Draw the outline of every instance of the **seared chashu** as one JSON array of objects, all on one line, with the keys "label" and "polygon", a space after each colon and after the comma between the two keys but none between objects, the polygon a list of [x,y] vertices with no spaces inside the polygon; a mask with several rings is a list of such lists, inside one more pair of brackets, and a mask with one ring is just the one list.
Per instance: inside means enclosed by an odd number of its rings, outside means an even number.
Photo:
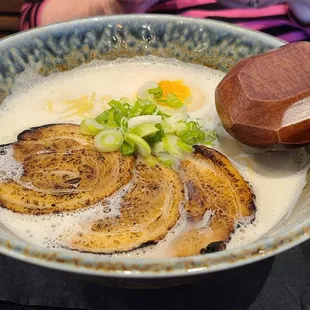
[{"label": "seared chashu", "polygon": [[[45,214],[72,211],[92,205],[103,200],[116,192],[134,177],[128,191],[122,198],[119,216],[90,221],[76,234],[67,236],[69,248],[85,252],[106,253],[129,251],[149,242],[156,242],[165,237],[168,232],[176,223],[179,217],[179,207],[184,201],[184,183],[188,194],[188,203],[184,206],[193,228],[185,231],[172,243],[172,256],[186,256],[224,249],[235,229],[235,225],[246,217],[253,217],[255,209],[252,192],[246,182],[225,156],[213,149],[196,145],[193,155],[181,161],[180,175],[175,171],[159,164],[152,168],[141,160],[136,161],[133,156],[123,157],[120,152],[102,153],[95,149],[93,138],[81,134],[78,125],[58,124],[29,129],[20,134],[17,142],[1,148],[12,148],[15,159],[23,165],[23,174],[18,182],[12,180],[0,181],[0,205],[13,211],[29,214]],[[207,210],[212,212],[211,219],[207,225],[197,228]],[[131,173],[135,165],[134,175]]]},{"label": "seared chashu", "polygon": [[142,161],[138,160],[132,186],[122,199],[120,206],[120,216],[98,220],[85,226],[80,233],[74,236],[70,241],[70,248],[85,252],[104,253],[111,253],[131,250],[136,248],[151,241],[156,242],[165,237],[168,232],[176,223],[179,217],[179,209],[180,205],[184,200],[184,186],[178,174],[172,169],[163,166],[159,164],[154,167],[151,167]]},{"label": "seared chashu", "polygon": [[[214,149],[203,146],[195,146],[193,154],[189,157],[181,162],[181,173],[188,192],[188,203],[185,207],[189,220],[194,228],[188,230],[182,233],[175,241],[172,245],[172,256],[187,256],[216,251],[225,249],[226,245],[235,229],[236,224],[246,218],[253,218],[255,210],[254,197],[248,184],[225,156]],[[201,227],[197,227],[202,219],[206,211],[211,211],[211,218],[208,224]]]},{"label": "seared chashu", "polygon": [[80,134],[80,126],[69,124],[58,124],[34,128],[22,132],[18,137],[18,141],[12,144],[14,158],[23,165],[23,172],[19,181],[8,180],[0,183],[0,206],[4,207],[16,212],[31,214],[46,214],[77,210],[94,204],[109,196],[128,183],[131,178],[135,160],[135,157],[123,157],[120,152],[104,153],[97,151],[94,146],[94,138]]}]

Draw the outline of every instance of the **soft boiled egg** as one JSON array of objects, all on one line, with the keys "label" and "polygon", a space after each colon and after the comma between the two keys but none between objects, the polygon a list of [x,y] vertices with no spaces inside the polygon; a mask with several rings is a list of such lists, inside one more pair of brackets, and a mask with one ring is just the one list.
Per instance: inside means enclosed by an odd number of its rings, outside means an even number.
[{"label": "soft boiled egg", "polygon": [[205,97],[202,91],[198,87],[192,86],[190,87],[183,82],[183,80],[163,80],[158,82],[152,81],[147,82],[138,90],[137,94],[138,98],[147,99],[150,95],[148,91],[155,88],[160,87],[162,91],[162,94],[158,101],[158,103],[164,106],[166,104],[161,100],[166,100],[168,94],[173,94],[181,101],[185,104],[188,112],[193,112],[198,110],[202,107],[205,102]]},{"label": "soft boiled egg", "polygon": [[192,98],[192,95],[191,90],[188,86],[184,85],[183,81],[181,80],[172,81],[168,80],[163,80],[158,83],[163,92],[162,97],[162,99],[166,99],[168,94],[171,93],[177,96],[183,103],[188,104],[189,104]]}]

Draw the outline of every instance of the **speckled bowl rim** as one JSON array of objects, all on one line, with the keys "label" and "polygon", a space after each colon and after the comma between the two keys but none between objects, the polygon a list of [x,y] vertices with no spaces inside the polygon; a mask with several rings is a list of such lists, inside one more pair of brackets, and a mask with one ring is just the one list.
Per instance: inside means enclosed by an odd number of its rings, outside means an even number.
[{"label": "speckled bowl rim", "polygon": [[[306,218],[301,222],[288,230],[277,233],[236,249],[231,249],[220,252],[204,255],[181,258],[160,259],[140,258],[110,258],[102,256],[96,256],[89,254],[81,254],[77,252],[47,249],[8,237],[4,232],[0,237],[0,253],[22,261],[49,268],[68,272],[99,276],[130,278],[154,278],[175,277],[208,273],[232,268],[252,263],[270,257],[294,247],[310,238],[310,218]],[[231,30],[236,33],[244,33],[251,34],[253,40],[261,40],[276,48],[286,43],[271,36],[255,31],[217,21],[176,16],[151,14],[149,15],[122,15],[90,18],[54,24],[19,33],[0,40],[0,46],[4,48],[19,40],[24,41],[44,32],[65,28],[77,27],[94,22],[120,22],[140,19],[146,21],[155,19],[164,23],[185,21],[197,25],[204,25],[221,29]]]}]

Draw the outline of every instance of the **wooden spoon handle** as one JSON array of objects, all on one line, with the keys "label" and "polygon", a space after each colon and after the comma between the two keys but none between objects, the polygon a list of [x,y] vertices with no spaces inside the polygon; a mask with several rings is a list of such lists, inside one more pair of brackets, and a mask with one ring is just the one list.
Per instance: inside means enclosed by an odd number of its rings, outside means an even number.
[{"label": "wooden spoon handle", "polygon": [[310,42],[299,42],[286,45],[278,49],[242,60],[225,76],[216,89],[215,94],[216,107],[224,128],[236,139],[246,145],[259,148],[269,148],[278,145],[288,147],[305,145],[310,143]]}]

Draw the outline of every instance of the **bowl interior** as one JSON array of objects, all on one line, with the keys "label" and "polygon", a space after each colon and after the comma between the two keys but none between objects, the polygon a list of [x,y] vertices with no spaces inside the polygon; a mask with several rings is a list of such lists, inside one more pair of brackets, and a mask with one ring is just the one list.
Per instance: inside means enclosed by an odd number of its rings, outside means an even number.
[{"label": "bowl interior", "polygon": [[[218,22],[167,16],[129,16],[131,15],[80,20],[36,29],[12,36],[0,42],[0,103],[10,94],[15,78],[28,67],[39,64],[39,73],[44,77],[54,72],[70,70],[96,59],[113,60],[119,58],[152,55],[167,58],[175,58],[184,62],[199,64],[224,71],[228,70],[243,58],[264,52],[285,44],[274,38],[255,32]],[[265,236],[256,242],[243,248],[231,250],[200,257],[180,259],[146,261],[116,260],[89,257],[78,253],[66,253],[45,249],[28,244],[9,234],[4,226],[0,224],[0,252],[50,267],[84,273],[108,273],[124,275],[124,272],[165,276],[170,273],[183,274],[190,270],[201,272],[223,269],[263,258],[260,253],[265,253],[265,257],[286,249],[306,239],[310,231],[310,173],[306,185],[296,205],[284,219]]]}]

